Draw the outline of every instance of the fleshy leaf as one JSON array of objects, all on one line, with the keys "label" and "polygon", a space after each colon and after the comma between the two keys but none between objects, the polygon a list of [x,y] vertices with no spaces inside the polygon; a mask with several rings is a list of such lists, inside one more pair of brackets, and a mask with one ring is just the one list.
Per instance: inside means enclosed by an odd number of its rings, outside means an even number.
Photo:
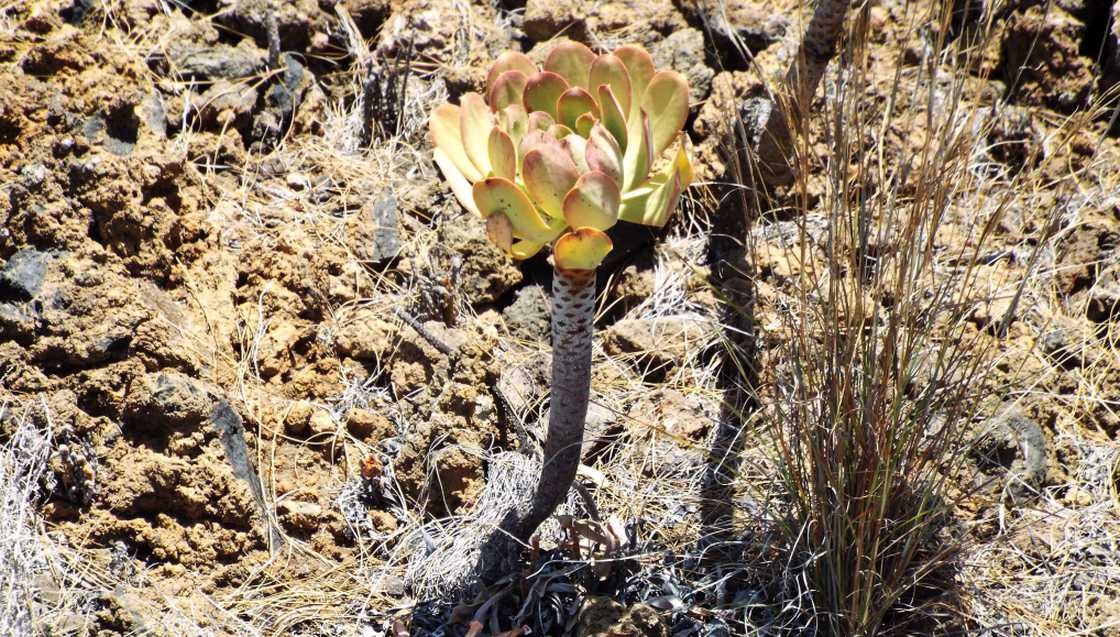
[{"label": "fleshy leaf", "polygon": [[568,83],[561,75],[548,71],[541,71],[529,77],[526,86],[523,99],[526,110],[530,112],[542,111],[548,114],[555,120],[557,116],[557,102],[559,98],[569,87]]},{"label": "fleshy leaf", "polygon": [[509,253],[513,244],[513,227],[509,217],[501,213],[492,213],[486,219],[486,232],[489,240],[504,252]]},{"label": "fleshy leaf", "polygon": [[592,128],[598,121],[596,117],[591,113],[584,113],[577,118],[575,127],[575,131],[581,136],[586,137],[589,135]]},{"label": "fleshy leaf", "polygon": [[627,149],[630,133],[625,113],[613,93],[612,89],[606,85],[599,85],[598,90],[599,100],[603,107],[602,123],[613,136],[621,149]]},{"label": "fleshy leaf", "polygon": [[545,131],[549,129],[555,122],[554,118],[545,111],[536,111],[528,114],[528,130],[540,130]]},{"label": "fleshy leaf", "polygon": [[545,131],[539,130],[530,130],[523,138],[518,145],[517,152],[519,163],[519,168],[528,153],[544,145],[554,144],[558,143],[555,139]]},{"label": "fleshy leaf", "polygon": [[515,259],[522,260],[530,258],[540,251],[544,247],[545,243],[534,242],[527,240],[521,240],[513,244],[510,252]]},{"label": "fleshy leaf", "polygon": [[449,104],[444,104],[434,109],[429,119],[429,126],[434,146],[442,150],[447,159],[455,165],[463,176],[470,182],[478,181],[483,175],[475,166],[466,153],[460,131],[460,107]]},{"label": "fleshy leaf", "polygon": [[564,217],[571,228],[590,227],[605,231],[615,224],[618,218],[620,199],[620,192],[617,183],[604,172],[592,171],[582,175],[565,197],[563,207]]},{"label": "fleshy leaf", "polygon": [[487,101],[492,110],[501,111],[510,105],[515,104],[522,105],[524,94],[528,80],[528,76],[520,71],[513,70],[505,72],[498,76],[493,84],[487,91]]},{"label": "fleshy leaf", "polygon": [[556,267],[562,270],[593,270],[597,268],[613,247],[610,238],[603,232],[591,227],[583,227],[562,235],[557,241],[553,249],[553,254]]},{"label": "fleshy leaf", "polygon": [[651,79],[655,73],[655,66],[651,56],[643,47],[635,45],[623,45],[612,53],[619,58],[626,67],[631,84],[631,107],[627,117],[635,117],[641,104],[641,99]]},{"label": "fleshy leaf", "polygon": [[571,87],[558,98],[557,109],[559,122],[572,129],[576,129],[577,118],[585,114],[592,113],[595,118],[599,117],[599,107],[594,97],[586,90],[580,87]]},{"label": "fleshy leaf", "polygon": [[548,135],[558,140],[562,140],[573,133],[573,130],[562,124],[555,124],[546,131]]},{"label": "fleshy leaf", "polygon": [[474,202],[471,184],[441,148],[436,147],[433,152],[433,159],[445,177],[453,193],[466,210],[479,215],[479,211]]},{"label": "fleshy leaf", "polygon": [[623,168],[624,184],[623,191],[630,191],[646,180],[652,163],[652,139],[649,119],[644,110],[639,112],[639,116],[629,122],[628,135],[631,139],[624,153]]},{"label": "fleshy leaf", "polygon": [[673,212],[679,199],[682,189],[679,177],[675,173],[668,181],[655,190],[647,201],[640,223],[651,226],[662,227],[667,222],[669,215]]},{"label": "fleshy leaf", "polygon": [[543,220],[525,193],[510,180],[500,177],[492,177],[475,183],[473,190],[473,198],[482,215],[487,218],[494,214],[501,214],[507,217],[512,225],[515,236],[537,242],[548,242],[557,234],[557,230]]},{"label": "fleshy leaf", "polygon": [[596,56],[586,45],[572,41],[567,41],[556,45],[547,57],[543,67],[547,71],[557,73],[565,78],[570,85],[588,89],[590,68]]},{"label": "fleshy leaf", "polygon": [[523,74],[527,77],[537,72],[537,67],[528,56],[522,53],[513,51],[508,51],[501,54],[494,62],[488,71],[486,85],[488,94],[495,84],[498,77],[504,73],[512,70],[517,71]]},{"label": "fleshy leaf", "polygon": [[488,145],[488,153],[492,174],[501,177],[511,180],[515,180],[517,172],[517,157],[516,148],[510,135],[495,126],[490,133]]},{"label": "fleshy leaf", "polygon": [[569,135],[560,141],[575,164],[579,173],[582,174],[590,170],[586,160],[587,139],[579,135]]},{"label": "fleshy leaf", "polygon": [[462,96],[460,103],[460,126],[464,147],[467,155],[482,175],[486,175],[490,173],[489,145],[490,133],[494,126],[494,117],[481,96],[477,93],[469,92]]},{"label": "fleshy leaf", "polygon": [[649,116],[651,122],[653,157],[659,157],[680,132],[688,116],[689,105],[687,81],[680,74],[673,71],[659,71],[652,78],[643,95],[642,108]]},{"label": "fleshy leaf", "polygon": [[522,178],[529,193],[533,199],[546,213],[554,218],[562,218],[564,197],[580,176],[576,165],[560,143],[543,144],[526,154],[522,163]]},{"label": "fleshy leaf", "polygon": [[673,162],[673,169],[676,173],[681,183],[682,190],[688,188],[695,178],[695,172],[688,151],[688,138],[686,134],[682,132],[679,136],[678,150]]},{"label": "fleshy leaf", "polygon": [[591,130],[587,140],[585,157],[588,169],[600,171],[614,179],[616,183],[621,184],[623,175],[622,166],[623,156],[618,144],[614,138],[601,124],[597,124]]},{"label": "fleshy leaf", "polygon": [[599,86],[604,84],[610,87],[621,108],[622,113],[629,115],[632,98],[632,89],[629,74],[624,63],[618,56],[611,54],[605,54],[597,57],[591,66],[589,82],[592,91],[597,91]]},{"label": "fleshy leaf", "polygon": [[511,104],[499,112],[499,125],[504,131],[508,133],[513,142],[516,146],[528,131],[528,118],[523,106],[519,103],[515,104]]},{"label": "fleshy leaf", "polygon": [[675,163],[668,168],[668,172],[659,174],[646,185],[634,191],[628,192],[626,199],[622,202],[619,214],[619,218],[625,221],[650,226],[662,227],[667,221],[669,216],[675,209],[680,196],[687,184],[683,182],[681,168]]},{"label": "fleshy leaf", "polygon": [[641,224],[645,214],[646,205],[653,192],[661,186],[661,182],[654,183],[652,180],[648,181],[639,188],[626,191],[623,196],[620,206],[619,215],[619,219],[631,223],[637,223]]}]

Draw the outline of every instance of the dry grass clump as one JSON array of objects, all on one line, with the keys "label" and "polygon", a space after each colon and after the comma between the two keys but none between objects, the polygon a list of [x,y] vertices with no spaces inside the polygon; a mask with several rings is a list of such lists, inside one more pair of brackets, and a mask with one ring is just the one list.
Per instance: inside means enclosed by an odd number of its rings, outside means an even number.
[{"label": "dry grass clump", "polygon": [[[993,268],[991,254],[1003,240],[1007,211],[1030,175],[987,171],[989,112],[969,87],[969,55],[939,40],[931,46],[942,53],[912,67],[895,60],[893,79],[883,82],[881,65],[868,54],[866,16],[856,16],[837,70],[826,79],[820,116],[800,117],[798,178],[786,204],[801,216],[780,224],[763,221],[755,234],[763,264],[782,263],[771,349],[760,395],[783,484],[778,524],[790,562],[810,593],[813,629],[834,635],[862,635],[943,629],[960,618],[953,583],[963,541],[954,506],[970,496],[968,468],[958,461],[969,446],[973,419],[985,408],[998,366],[1009,367],[992,348],[1022,311],[1025,287],[1049,238],[1052,222],[1039,225],[1010,250],[1019,261],[1015,269]],[[946,33],[948,15],[933,15]],[[814,143],[828,147],[823,155],[814,151]]]}]

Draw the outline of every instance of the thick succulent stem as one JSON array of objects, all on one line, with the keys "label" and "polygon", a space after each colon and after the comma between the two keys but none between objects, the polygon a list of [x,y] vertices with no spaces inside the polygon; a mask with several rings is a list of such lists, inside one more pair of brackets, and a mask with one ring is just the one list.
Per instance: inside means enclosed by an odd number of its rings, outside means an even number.
[{"label": "thick succulent stem", "polygon": [[499,527],[482,545],[476,570],[483,583],[494,582],[516,566],[521,546],[527,543],[535,531],[566,499],[575,479],[580,460],[590,389],[591,352],[595,291],[595,272],[591,270],[565,270],[557,268],[554,275],[553,290],[552,333],[553,351],[549,423],[543,456],[543,464],[531,498],[507,511]]},{"label": "thick succulent stem", "polygon": [[595,292],[595,271],[568,271],[557,268],[554,275],[552,317],[551,321],[553,350],[549,422],[543,457],[543,466],[528,514],[523,518],[514,535],[524,542],[566,499],[575,478],[580,460],[590,388],[591,354]]},{"label": "thick succulent stem", "polygon": [[792,163],[793,147],[792,126],[807,108],[823,76],[829,62],[835,55],[841,31],[851,0],[818,0],[798,52],[786,74],[785,82],[789,101],[786,105],[771,104],[758,138],[756,151],[760,176],[767,185],[784,185],[792,182],[794,174]]}]

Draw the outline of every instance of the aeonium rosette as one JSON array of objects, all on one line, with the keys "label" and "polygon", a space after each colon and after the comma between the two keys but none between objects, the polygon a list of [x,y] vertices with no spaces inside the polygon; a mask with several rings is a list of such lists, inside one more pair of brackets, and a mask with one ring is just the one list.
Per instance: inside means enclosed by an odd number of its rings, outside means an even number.
[{"label": "aeonium rosette", "polygon": [[598,56],[581,43],[567,42],[555,46],[540,70],[524,53],[504,52],[489,69],[485,97],[473,92],[463,95],[458,106],[444,103],[433,111],[429,120],[435,159],[461,205],[484,216],[490,240],[516,259],[526,259],[551,244],[556,268],[564,270],[595,270],[613,246],[605,233],[617,220],[662,227],[693,176],[683,127],[688,113],[688,84],[678,72],[655,69],[651,56],[641,46],[627,45]]}]

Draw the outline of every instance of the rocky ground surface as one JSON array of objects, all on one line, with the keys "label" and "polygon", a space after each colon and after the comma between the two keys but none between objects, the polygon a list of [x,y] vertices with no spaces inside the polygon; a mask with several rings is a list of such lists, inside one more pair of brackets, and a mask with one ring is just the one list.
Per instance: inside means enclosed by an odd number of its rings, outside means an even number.
[{"label": "rocky ground surface", "polygon": [[[489,60],[510,47],[542,60],[555,38],[573,38],[600,49],[635,41],[689,78],[694,106],[688,129],[702,180],[733,179],[726,155],[738,106],[786,67],[806,16],[787,0],[502,2],[454,0],[114,0],[41,0],[0,5],[0,442],[27,425],[52,436],[47,494],[40,507],[45,533],[72,559],[65,585],[37,580],[33,596],[44,610],[65,594],[76,600],[65,612],[41,611],[57,634],[375,634],[411,616],[403,566],[418,527],[470,510],[486,482],[488,454],[538,437],[547,384],[549,268],[543,258],[512,264],[487,241],[482,221],[462,213],[431,163],[424,121],[428,108],[481,86]],[[967,72],[968,108],[999,114],[980,145],[995,193],[1004,176],[1022,174],[979,284],[992,286],[991,302],[977,306],[972,319],[1008,381],[1000,398],[1018,401],[987,433],[984,473],[1001,485],[966,513],[976,541],[963,584],[975,620],[1021,627],[989,634],[1120,634],[1120,577],[1112,570],[1120,536],[1120,131],[1115,118],[1120,79],[1120,5],[1104,0],[1007,3]],[[715,382],[720,312],[706,262],[708,205],[698,194],[663,237],[633,236],[604,268],[586,463],[600,470],[599,506],[621,520],[655,526],[663,546],[686,542],[695,508],[690,502],[720,410]],[[940,28],[913,24],[929,7],[875,0],[865,9],[874,77],[867,102],[885,104],[895,71],[931,64]],[[637,593],[625,599],[590,598],[574,627],[579,634],[665,634],[686,612]],[[758,234],[759,326],[773,324],[780,287],[800,266],[774,243],[785,220],[780,213]],[[918,118],[884,133],[886,153],[921,147],[928,132]],[[1005,336],[990,328],[1014,296],[1000,286],[1029,270],[1028,281]],[[978,3],[963,3],[947,26],[955,42],[974,37]],[[1039,251],[1031,241],[1053,220],[1056,230]]]}]

